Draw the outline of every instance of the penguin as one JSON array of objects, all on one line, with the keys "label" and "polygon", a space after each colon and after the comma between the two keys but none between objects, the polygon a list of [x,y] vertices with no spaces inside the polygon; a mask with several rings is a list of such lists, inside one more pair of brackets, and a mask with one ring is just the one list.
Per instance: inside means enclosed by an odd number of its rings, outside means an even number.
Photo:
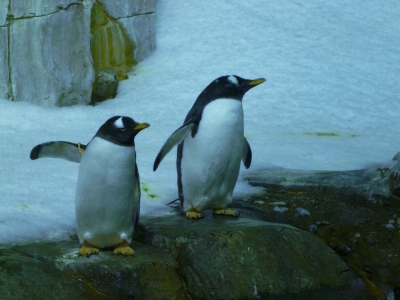
[{"label": "penguin", "polygon": [[154,162],[153,171],[157,169],[162,160],[174,146],[178,145],[176,167],[177,167],[179,200],[187,218],[198,219],[202,217],[202,210],[213,209],[213,214],[222,215],[239,216],[238,211],[226,207],[232,202],[232,195],[239,173],[241,159],[246,169],[251,166],[252,154],[250,146],[244,135],[244,123],[242,101],[243,97],[248,90],[264,82],[264,78],[252,80],[245,79],[235,75],[226,75],[218,78],[211,82],[200,94],[187,115],[182,126],[172,133],[160,150]]},{"label": "penguin", "polygon": [[121,116],[115,116],[106,121],[99,129],[88,145],[76,144],[64,141],[44,143],[33,148],[31,152],[31,159],[46,157],[57,157],[80,163],[75,199],[76,227],[81,247],[78,252],[79,255],[88,256],[99,253],[99,249],[113,247],[115,254],[133,255],[134,251],[130,246],[135,228],[138,224],[140,207],[140,182],[136,159],[134,139],[137,133],[151,125],[144,123],[138,123],[129,117]]}]

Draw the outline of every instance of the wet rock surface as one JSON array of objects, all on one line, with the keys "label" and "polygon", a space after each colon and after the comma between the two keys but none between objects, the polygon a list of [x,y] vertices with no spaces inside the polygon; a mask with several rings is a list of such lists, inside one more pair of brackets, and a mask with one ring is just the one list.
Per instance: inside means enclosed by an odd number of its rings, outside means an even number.
[{"label": "wet rock surface", "polygon": [[[266,192],[247,201],[240,200],[235,202],[234,206],[238,208],[244,208],[272,218],[280,218],[286,222],[298,228],[312,232],[338,253],[351,269],[361,276],[368,287],[369,294],[380,299],[400,299],[400,201],[397,196],[398,190],[398,163],[390,169],[381,170],[377,168],[344,172],[330,172],[279,170],[266,170],[249,175],[247,179],[251,184],[265,187]],[[281,203],[281,207],[286,207],[288,211],[282,212],[277,211],[271,203]],[[299,214],[299,207],[309,212],[309,216]]]},{"label": "wet rock surface", "polygon": [[12,246],[2,246],[0,250],[0,299],[46,298],[51,299],[291,299],[308,299],[313,298],[336,299],[340,296],[349,299],[367,299],[364,282],[342,261],[338,255],[313,234],[285,224],[274,223],[258,219],[257,214],[242,208],[243,217],[238,218],[207,215],[201,220],[188,220],[181,214],[150,218],[143,218],[135,240],[132,245],[136,252],[134,257],[115,256],[110,249],[88,258],[77,256],[78,242],[75,237],[70,241]]}]

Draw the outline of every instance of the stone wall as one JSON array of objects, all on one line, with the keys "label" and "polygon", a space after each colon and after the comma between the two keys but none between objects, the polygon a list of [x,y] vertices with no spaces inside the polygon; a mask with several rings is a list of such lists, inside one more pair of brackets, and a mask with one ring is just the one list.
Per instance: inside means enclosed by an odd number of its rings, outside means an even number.
[{"label": "stone wall", "polygon": [[40,0],[5,0],[0,5],[0,69],[0,97],[15,101],[26,101],[36,104],[48,106],[65,106],[77,104],[88,104],[91,100],[93,84],[98,73],[105,70],[115,72],[119,79],[127,78],[126,72],[138,62],[147,57],[155,48],[155,1],[137,0],[133,1],[125,0],[114,1],[110,0],[58,0],[54,1]]}]

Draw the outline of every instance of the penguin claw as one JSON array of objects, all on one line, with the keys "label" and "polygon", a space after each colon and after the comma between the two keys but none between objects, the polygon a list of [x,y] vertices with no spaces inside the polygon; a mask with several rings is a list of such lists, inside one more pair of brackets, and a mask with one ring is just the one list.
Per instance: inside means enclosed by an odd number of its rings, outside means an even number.
[{"label": "penguin claw", "polygon": [[120,244],[114,249],[113,253],[117,255],[120,254],[125,255],[123,256],[134,255],[135,253],[135,251],[131,248],[127,242],[124,242]]},{"label": "penguin claw", "polygon": [[85,241],[80,249],[79,248],[78,255],[83,256],[90,257],[90,255],[95,254],[96,256],[99,252],[99,249],[91,245]]},{"label": "penguin claw", "polygon": [[219,209],[214,209],[213,212],[214,214],[219,215],[226,215],[230,216],[239,217],[240,215],[240,213],[236,210],[226,208],[223,208]]},{"label": "penguin claw", "polygon": [[200,212],[194,211],[187,211],[186,213],[186,217],[190,219],[198,219],[203,218],[202,214]]}]

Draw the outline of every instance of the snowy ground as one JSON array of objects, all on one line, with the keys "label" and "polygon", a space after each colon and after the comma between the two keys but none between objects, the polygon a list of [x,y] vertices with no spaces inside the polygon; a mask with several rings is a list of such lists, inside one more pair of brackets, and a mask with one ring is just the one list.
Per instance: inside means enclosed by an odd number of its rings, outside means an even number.
[{"label": "snowy ground", "polygon": [[[46,108],[0,100],[0,157],[0,243],[48,239],[54,240],[67,239],[74,230],[74,196],[79,164],[53,159],[29,160],[29,154],[32,147],[42,142],[60,140],[87,143],[106,120],[113,115],[131,115],[136,121],[150,123],[151,127],[140,133],[136,139],[139,170],[142,182],[142,214],[168,213],[168,209],[164,204],[177,197],[175,166],[175,151],[166,157],[156,172],[151,171],[154,159],[165,140],[183,121],[187,112],[200,92],[214,79],[223,75],[234,74],[251,79],[263,77],[268,81],[248,92],[244,98],[245,132],[253,151],[253,163],[250,169],[240,173],[272,166],[296,169],[344,170],[361,168],[369,164],[389,161],[400,149],[400,5],[398,1],[183,1],[157,1],[157,49],[153,55],[136,67],[129,80],[121,82],[118,97],[93,107]],[[235,194],[242,196],[257,192],[240,179]]]}]

